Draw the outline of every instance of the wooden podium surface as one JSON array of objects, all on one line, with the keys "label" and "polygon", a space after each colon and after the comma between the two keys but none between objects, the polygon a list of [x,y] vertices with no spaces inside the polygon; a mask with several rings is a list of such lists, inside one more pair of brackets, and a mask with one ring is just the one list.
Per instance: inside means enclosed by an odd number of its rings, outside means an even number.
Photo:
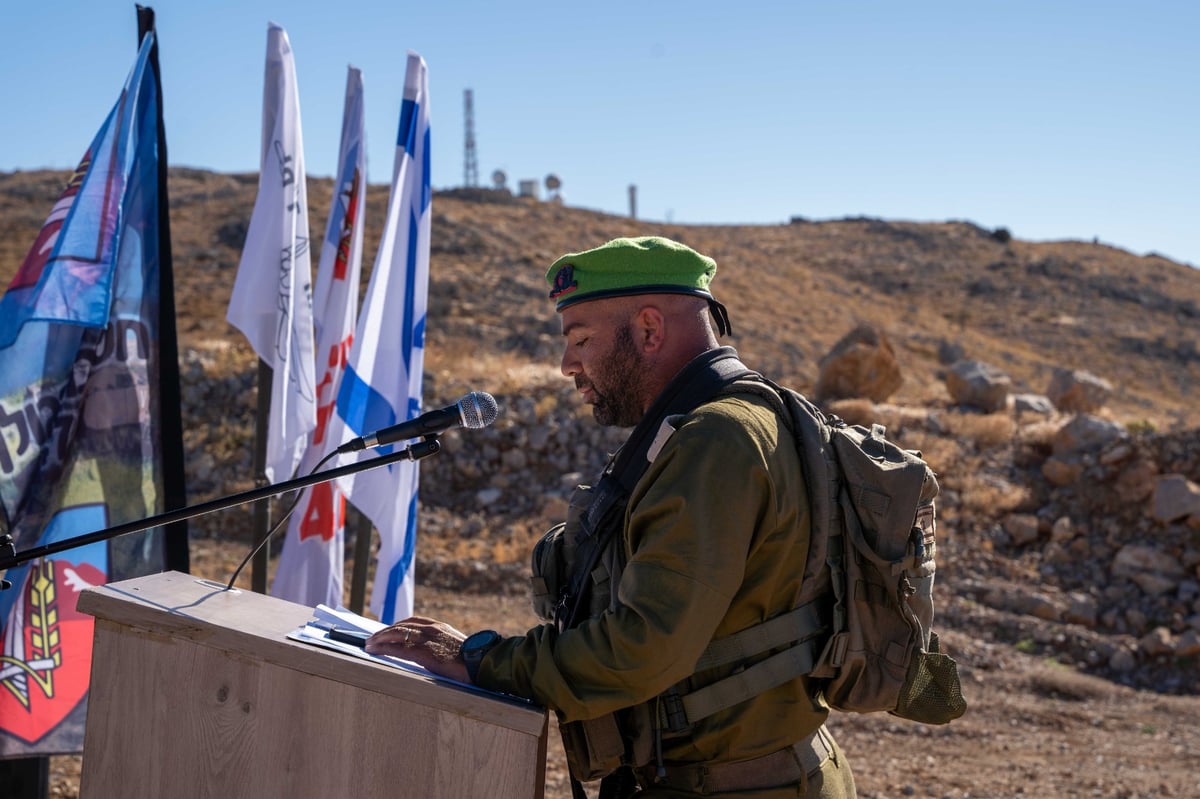
[{"label": "wooden podium surface", "polygon": [[288,639],[284,636],[312,618],[312,609],[250,591],[225,591],[223,586],[174,571],[86,589],[77,601],[79,609],[97,618],[80,795],[87,798],[254,797],[442,797],[446,799],[543,797],[548,716],[543,709],[437,681],[416,674]]}]

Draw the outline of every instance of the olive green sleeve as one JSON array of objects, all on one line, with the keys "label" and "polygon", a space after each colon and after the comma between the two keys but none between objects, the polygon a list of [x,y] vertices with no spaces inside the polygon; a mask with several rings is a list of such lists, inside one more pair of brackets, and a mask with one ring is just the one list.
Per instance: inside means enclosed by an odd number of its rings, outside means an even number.
[{"label": "olive green sleeve", "polygon": [[480,685],[526,697],[558,711],[565,721],[589,718],[645,701],[691,674],[699,655],[716,634],[725,634],[750,621],[728,618],[731,601],[742,585],[757,529],[776,529],[780,503],[769,472],[768,451],[776,445],[774,424],[763,425],[761,413],[748,419],[706,407],[687,419],[670,438],[635,489],[626,518],[625,541],[630,556],[620,580],[616,607],[561,634],[548,624],[533,629],[523,636],[506,639],[486,656],[479,671]]}]

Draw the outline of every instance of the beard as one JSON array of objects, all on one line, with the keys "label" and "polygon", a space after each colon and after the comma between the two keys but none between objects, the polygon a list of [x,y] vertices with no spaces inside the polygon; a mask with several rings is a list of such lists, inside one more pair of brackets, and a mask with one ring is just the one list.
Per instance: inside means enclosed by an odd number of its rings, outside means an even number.
[{"label": "beard", "polygon": [[599,361],[593,374],[588,377],[576,376],[576,387],[590,386],[594,392],[593,415],[597,422],[603,426],[633,427],[643,418],[645,406],[644,389],[645,372],[644,358],[634,342],[631,325],[627,324],[617,331],[610,351]]}]

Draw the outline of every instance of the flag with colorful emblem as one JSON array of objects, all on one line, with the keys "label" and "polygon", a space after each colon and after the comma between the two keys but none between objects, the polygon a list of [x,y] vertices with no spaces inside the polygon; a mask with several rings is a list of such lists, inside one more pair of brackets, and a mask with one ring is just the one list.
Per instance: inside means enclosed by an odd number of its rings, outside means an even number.
[{"label": "flag with colorful emblem", "polygon": [[[165,141],[162,136],[157,56],[152,19],[119,99],[88,148],[0,302],[0,509],[18,553],[159,514],[183,504],[178,398],[169,238],[165,234]],[[81,590],[116,579],[161,571],[168,562],[168,542],[160,528],[75,548],[8,570],[12,588],[0,592],[0,759],[81,751],[92,654],[93,620],[75,609]]]}]

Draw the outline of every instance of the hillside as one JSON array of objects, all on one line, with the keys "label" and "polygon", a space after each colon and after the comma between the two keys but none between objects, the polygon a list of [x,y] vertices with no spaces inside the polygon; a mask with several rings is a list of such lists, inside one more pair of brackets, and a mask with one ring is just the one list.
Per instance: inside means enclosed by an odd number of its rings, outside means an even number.
[{"label": "hillside", "polygon": [[[852,421],[882,421],[903,444],[924,451],[940,478],[939,625],[964,670],[972,709],[963,721],[935,731],[872,718],[838,720],[866,797],[911,794],[938,796],[1078,795],[1085,796],[1200,795],[1200,670],[1196,669],[1200,629],[1200,514],[1165,521],[1152,518],[1151,493],[1157,479],[1176,473],[1200,484],[1200,353],[1200,269],[1089,242],[1035,243],[964,221],[921,223],[858,218],[755,226],[697,226],[644,222],[584,209],[517,200],[485,189],[435,193],[425,403],[436,408],[475,388],[496,394],[504,413],[492,429],[446,435],[446,452],[423,465],[421,528],[418,546],[418,609],[467,628],[487,625],[514,632],[533,622],[524,599],[528,547],[562,512],[569,485],[590,479],[621,434],[597,429],[570,384],[558,374],[559,332],[542,276],[556,256],[624,235],[661,234],[683,241],[718,260],[714,292],[730,309],[733,344],[749,364],[803,391],[813,391],[821,357],[860,322],[874,325],[893,343],[904,383],[885,403],[843,401],[835,409]],[[193,503],[252,487],[254,355],[224,317],[256,191],[256,177],[177,168],[170,173],[171,214],[184,386],[189,499]],[[985,414],[954,405],[942,376],[958,357],[986,362],[1011,377],[1013,393],[1044,394],[1056,368],[1083,369],[1112,383],[1112,394],[1096,417],[1121,434],[1081,453],[1072,479],[1046,477],[1072,415]],[[66,179],[62,172],[0,173],[0,280],[6,286]],[[195,568],[225,578],[245,553],[251,512],[238,508],[192,524]],[[386,186],[369,188],[366,272],[388,200]],[[309,184],[311,230],[322,232],[332,184],[316,179]],[[898,763],[904,742],[936,742],[929,762]],[[968,758],[978,758],[979,773],[959,773]],[[561,787],[561,763],[549,790]]]}]

